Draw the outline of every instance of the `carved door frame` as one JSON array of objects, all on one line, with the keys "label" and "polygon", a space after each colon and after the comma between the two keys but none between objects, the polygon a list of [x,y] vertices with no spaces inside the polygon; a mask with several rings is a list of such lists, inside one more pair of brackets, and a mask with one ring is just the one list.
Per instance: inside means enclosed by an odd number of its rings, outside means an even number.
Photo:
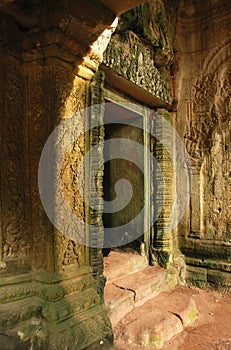
[{"label": "carved door frame", "polygon": [[[113,92],[111,88],[105,87],[104,90],[104,101],[106,101],[114,103],[121,107],[136,113],[142,118],[143,137],[144,145],[143,143],[144,150],[147,149],[150,151],[150,127],[151,119],[150,121],[151,110],[147,107],[142,105],[137,102],[133,101],[131,97],[125,97],[121,95],[119,91]],[[145,242],[144,251],[145,255],[149,262],[149,253],[151,238],[151,202],[150,198],[151,182],[151,169],[150,158],[146,156],[148,154],[144,151],[144,200],[147,204],[148,209],[144,210],[144,221],[146,221],[146,226],[150,228],[144,232],[144,244]]]},{"label": "carved door frame", "polygon": [[[143,105],[138,102],[132,100],[130,96],[128,97],[121,92],[106,84],[105,79],[104,72],[98,71],[90,85],[90,103],[93,107],[88,118],[90,129],[88,137],[88,149],[90,149],[100,142],[104,141],[104,122],[105,100],[120,104],[125,108],[129,108],[128,103],[136,105],[134,112],[143,116],[143,129],[150,131],[144,134],[144,139],[145,147],[147,147],[157,160],[161,168],[166,172],[173,171],[171,165],[171,159],[165,162],[166,152],[162,144],[157,145],[155,138],[150,137],[154,129],[158,128],[158,133],[162,132],[161,125],[156,125],[155,118],[155,110]],[[145,174],[148,179],[145,184],[150,186],[144,192],[150,191],[150,195],[145,197],[149,202],[147,206],[148,210],[145,214],[145,219],[149,224],[145,226],[151,228],[144,233],[145,247],[145,254],[150,264],[156,264],[166,267],[171,263],[174,247],[173,232],[165,232],[163,226],[168,218],[170,207],[164,203],[162,218],[155,220],[155,215],[157,196],[154,177],[159,176],[155,172],[155,166],[146,160],[145,163]],[[90,250],[90,263],[93,269],[93,276],[99,280],[99,286],[101,292],[105,281],[103,275],[103,260],[102,249],[94,248]],[[90,223],[96,223],[100,229],[97,234],[96,240],[100,241],[102,246],[104,238],[103,215],[103,197],[97,202],[99,209],[97,213],[93,212],[89,207],[86,211],[86,220]],[[97,197],[103,196],[103,169],[97,172],[96,191],[94,194],[91,189],[91,184],[88,176],[92,169],[87,169],[86,176],[86,189],[88,192],[88,200],[89,204],[94,203]],[[104,163],[103,149],[100,148],[96,156],[99,163]],[[163,114],[163,118],[170,118],[170,113],[157,110],[158,113]],[[169,194],[173,196],[171,188],[173,184],[169,184],[170,188]],[[86,232],[86,237],[93,234],[95,232]],[[94,128],[95,121],[98,126],[100,121],[100,127]],[[98,164],[93,161],[90,167],[95,166],[93,163]],[[158,155],[155,154],[158,147]],[[168,175],[169,179],[174,177]]]}]

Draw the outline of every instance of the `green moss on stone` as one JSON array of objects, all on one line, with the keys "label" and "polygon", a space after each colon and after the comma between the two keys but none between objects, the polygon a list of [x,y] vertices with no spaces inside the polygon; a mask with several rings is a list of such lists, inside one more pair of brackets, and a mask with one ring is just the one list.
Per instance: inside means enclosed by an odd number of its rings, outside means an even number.
[{"label": "green moss on stone", "polygon": [[156,336],[152,336],[150,340],[150,344],[148,345],[152,345],[156,347],[157,348],[158,348],[162,347],[163,343],[163,340],[161,336],[155,335]]},{"label": "green moss on stone", "polygon": [[167,284],[169,288],[173,288],[177,286],[178,284],[179,274],[176,268],[175,268],[171,266],[170,265],[167,269]]},{"label": "green moss on stone", "polygon": [[197,317],[197,309],[195,305],[194,305],[191,310],[190,310],[188,314],[188,318],[191,324]]},{"label": "green moss on stone", "polygon": [[153,40],[150,28],[150,23],[151,19],[150,14],[149,3],[147,2],[143,4],[142,4],[131,10],[124,13],[121,17],[121,27],[120,29],[123,33],[123,31],[128,29],[133,31],[135,33],[152,42]]}]

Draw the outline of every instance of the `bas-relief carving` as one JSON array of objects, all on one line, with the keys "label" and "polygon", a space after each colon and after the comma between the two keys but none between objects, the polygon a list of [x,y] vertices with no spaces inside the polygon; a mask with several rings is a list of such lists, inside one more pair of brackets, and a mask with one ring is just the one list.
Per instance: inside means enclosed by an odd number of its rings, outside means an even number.
[{"label": "bas-relief carving", "polygon": [[[28,148],[28,157],[30,160],[30,172],[28,178],[30,198],[32,202],[31,214],[32,222],[32,229],[34,236],[34,267],[36,270],[43,269],[52,269],[52,265],[56,263],[56,268],[61,270],[66,266],[71,265],[82,266],[87,260],[85,256],[87,251],[82,247],[64,237],[53,228],[46,216],[40,201],[37,181],[39,161],[43,146],[54,127],[64,118],[69,116],[84,108],[86,104],[86,96],[87,82],[75,75],[72,67],[64,64],[58,64],[55,60],[53,65],[42,67],[25,65],[24,70],[26,84],[26,111],[27,119],[26,128],[29,141]],[[80,197],[79,186],[84,186],[84,174],[77,178],[77,169],[81,162],[85,149],[84,134],[81,139],[77,140],[68,154],[64,162],[63,168],[62,181],[64,195],[76,214],[80,216],[84,222],[85,209]],[[55,230],[55,250],[54,261],[50,253],[53,245],[53,231]],[[84,114],[79,121],[79,128],[84,129]],[[82,227],[79,227],[80,235],[83,235]]]},{"label": "bas-relief carving", "polygon": [[[228,152],[230,142],[228,122],[231,114],[231,100],[229,94],[231,83],[231,73],[229,63],[224,63],[212,74],[208,73],[198,80],[196,85],[194,98],[192,106],[192,110],[185,135],[185,141],[188,152],[191,157],[194,170],[192,175],[193,179],[193,187],[192,200],[194,191],[196,197],[202,199],[195,201],[200,206],[196,209],[197,205],[192,202],[191,225],[194,226],[201,237],[225,241],[230,241],[228,218],[229,216],[229,208],[227,204],[229,201],[228,193],[229,193],[228,167],[229,151]],[[197,224],[195,217],[201,217]]]},{"label": "bas-relief carving", "polygon": [[204,211],[203,215],[204,231],[204,236],[216,240],[221,240],[225,242],[230,242],[231,238],[230,223],[229,217],[230,213],[229,204],[230,197],[229,193],[230,189],[229,174],[229,150],[230,140],[229,133],[230,133],[228,123],[214,131],[213,140],[209,155],[206,155],[202,165],[201,171],[203,178],[204,191],[203,195],[204,199]]},{"label": "bas-relief carving", "polygon": [[[2,228],[6,227],[6,233],[3,239],[3,246],[4,258],[15,256],[23,241],[22,237],[23,229],[21,225],[25,220],[21,207],[24,201],[23,197],[24,191],[27,196],[27,200],[31,200],[31,207],[30,216],[26,223],[32,223],[28,227],[28,232],[33,232],[33,270],[53,270],[53,229],[45,214],[40,201],[37,180],[38,163],[43,146],[58,118],[60,119],[68,113],[73,113],[85,106],[87,83],[76,77],[74,84],[70,81],[74,75],[70,76],[70,70],[54,67],[45,67],[25,64],[23,68],[23,75],[19,75],[19,69],[14,71],[13,67],[7,69],[9,86],[6,90],[7,95],[5,103],[10,109],[14,105],[17,110],[4,113],[8,117],[5,124],[10,141],[6,145],[10,147],[12,157],[7,164],[9,173],[7,174],[8,184],[4,183],[4,178],[1,179],[6,188],[15,193],[13,199],[20,202],[15,205],[11,204],[9,200],[11,194],[6,193],[11,216],[9,225],[5,223],[5,214]],[[65,266],[74,266],[81,267],[87,263],[85,248],[57,233],[56,238],[56,252],[55,257],[57,269],[63,270]],[[76,184],[83,186],[83,174],[81,179],[77,179],[73,170],[79,163],[84,152],[85,144],[84,139],[78,141],[70,152],[69,167],[72,171],[69,177],[64,174],[63,179],[64,184],[71,183],[68,189],[75,205],[75,210],[79,212],[84,220],[84,208],[78,199],[79,195],[76,191]],[[23,121],[19,118],[12,123],[11,113],[17,116],[21,112],[20,105],[22,101],[22,92],[21,83],[23,76],[25,80],[25,101],[24,112],[27,118]],[[25,182],[19,181],[23,175],[23,168],[20,172],[24,159],[21,155],[24,146],[27,169]],[[25,296],[31,295],[31,287],[25,286]],[[14,225],[13,216],[14,212],[21,215],[16,218],[18,224]],[[80,122],[80,128],[84,126],[84,116]],[[18,134],[20,130],[24,130],[25,135]],[[71,93],[66,90],[70,86]],[[54,96],[54,82],[56,87]],[[15,187],[14,183],[21,187]],[[41,294],[44,289],[40,288]],[[16,99],[19,104],[15,104]],[[73,181],[69,181],[71,176]],[[6,210],[6,205],[2,210]],[[56,108],[53,108],[54,103]]]},{"label": "bas-relief carving", "polygon": [[42,316],[50,323],[54,324],[55,323],[59,323],[66,320],[67,318],[72,317],[81,312],[85,310],[91,309],[99,304],[99,296],[94,288],[85,291],[80,294],[69,295],[54,303],[48,301],[44,303],[41,312]]},{"label": "bas-relief carving", "polygon": [[63,349],[65,349],[68,343],[70,349],[85,349],[89,345],[104,338],[112,338],[110,331],[111,327],[110,322],[104,313],[99,310],[97,313],[92,312],[90,316],[89,314],[86,322],[79,322],[78,326],[70,324],[68,329],[66,328],[57,326],[59,332],[54,336],[53,332],[52,334],[53,328],[50,332],[48,341],[49,349],[57,349],[57,346]]},{"label": "bas-relief carving", "polygon": [[174,58],[173,49],[173,43],[175,36],[176,2],[159,0],[150,0],[123,14],[120,19],[118,26],[112,38],[104,55],[104,63],[123,77],[164,102],[171,105],[173,99],[172,78],[170,70]]},{"label": "bas-relief carving", "polygon": [[[40,284],[32,279],[23,285],[14,281],[6,290],[1,288],[1,298],[5,301],[4,315],[0,317],[1,331],[12,330],[12,325],[19,323],[30,323],[26,337],[34,342],[34,348],[38,348],[40,342],[34,338],[45,337],[52,326],[50,321],[61,321],[51,336],[46,346],[41,345],[42,348],[52,349],[63,348],[74,348],[83,349],[92,342],[111,335],[111,326],[106,313],[100,305],[99,296],[94,288],[91,271],[86,272],[82,266],[89,264],[86,248],[64,237],[60,233],[55,231],[45,214],[40,201],[37,182],[38,164],[43,146],[54,127],[64,118],[87,106],[87,99],[88,81],[77,76],[77,67],[67,66],[63,60],[44,58],[36,62],[33,57],[28,55],[29,61],[22,64],[22,75],[19,68],[14,69],[18,75],[17,82],[11,81],[17,77],[12,73],[13,65],[9,64],[3,78],[13,86],[6,87],[7,98],[3,97],[4,103],[10,111],[2,116],[6,129],[2,135],[8,131],[6,147],[11,147],[9,161],[6,165],[9,170],[6,178],[1,178],[1,191],[5,187],[6,199],[2,195],[1,202],[4,234],[3,241],[4,258],[16,258],[18,254],[22,255],[29,250],[33,259],[32,267],[36,279],[40,271],[59,272],[62,277],[56,284],[49,281]],[[62,181],[72,208],[84,221],[85,217],[85,208],[76,185],[84,187],[84,172],[77,178],[76,170],[85,151],[85,136],[81,140],[77,140],[64,163],[64,171]],[[69,273],[78,270],[80,281],[76,281]],[[79,121],[79,128],[84,131],[85,115]],[[24,201],[30,206],[29,213],[25,214],[23,206]],[[24,234],[30,239],[31,243],[24,248]],[[33,321],[41,321],[41,329],[34,327]],[[8,208],[10,213],[9,224],[5,223]],[[41,317],[42,308],[47,316],[48,321]],[[10,189],[12,194],[12,204],[11,197],[7,190]],[[59,309],[59,299],[63,304]],[[22,226],[26,221],[27,227]],[[16,116],[13,121],[12,115]],[[22,304],[20,299],[24,299]],[[33,336],[33,326],[35,331]]]},{"label": "bas-relief carving", "polygon": [[[87,96],[88,82],[87,82],[75,75],[71,68],[67,67],[59,67],[56,72],[55,77],[55,102],[56,100],[55,113],[56,123],[61,120],[78,112],[79,124],[79,129],[83,131],[83,132],[80,138],[74,142],[72,149],[69,150],[64,160],[62,169],[61,178],[62,191],[66,200],[74,213],[81,218],[82,223],[85,221],[85,206],[81,194],[84,190],[84,164],[81,163],[85,152],[85,134],[84,136],[85,114],[83,111],[87,104]],[[61,270],[70,265],[82,266],[87,263],[87,249],[77,243],[70,240],[55,230],[55,246],[57,258],[56,259],[56,268]],[[81,225],[75,229],[78,231],[81,240],[85,233],[83,225]],[[56,203],[57,208],[60,203]],[[81,171],[78,170],[81,165]]]},{"label": "bas-relief carving", "polygon": [[[36,281],[32,281],[33,276],[28,276],[28,278],[31,278],[31,281],[23,281],[18,283],[12,284],[12,282],[10,287],[6,285],[1,287],[0,297],[0,301],[3,303],[15,301],[29,297],[39,297],[45,300],[51,301],[55,301],[60,300],[65,296],[73,294],[80,293],[86,290],[93,288],[93,281],[90,272],[83,270],[82,273],[83,275],[78,276],[74,276],[67,280],[62,280],[61,284],[57,283],[49,284],[45,284],[41,282]],[[63,276],[61,275],[59,279]]]},{"label": "bas-relief carving", "polygon": [[27,150],[28,164],[28,172],[27,176],[31,215],[30,223],[31,239],[33,239],[33,269],[37,270],[44,269],[52,269],[52,257],[50,253],[52,246],[52,226],[47,217],[41,204],[38,186],[38,168],[40,156],[45,142],[51,131],[52,125],[51,115],[52,77],[52,72],[49,68],[40,66],[33,66],[28,65],[24,65],[25,91],[25,132],[27,139],[25,142]]},{"label": "bas-relief carving", "polygon": [[56,255],[57,253],[56,260],[56,266],[58,270],[65,270],[66,267],[71,265],[73,266],[80,267],[86,264],[86,252],[85,247],[67,238],[60,233],[56,231]]},{"label": "bas-relief carving", "polygon": [[22,76],[20,72],[20,63],[16,60],[7,56],[1,56],[2,61],[1,72],[1,82],[2,86],[1,105],[3,106],[1,111],[1,154],[1,208],[2,254],[1,258],[6,261],[10,259],[15,259],[28,256],[29,246],[26,241],[26,233],[27,229],[25,225],[26,210],[25,205],[25,177],[24,158],[23,135],[24,124],[23,117],[23,91]]},{"label": "bas-relief carving", "polygon": [[[57,304],[57,306],[48,303],[44,303],[41,309],[41,301],[37,298],[30,298],[26,301],[22,299],[16,306],[13,302],[10,307],[4,309],[1,313],[0,329],[2,330],[7,326],[14,326],[15,333],[24,341],[29,341],[32,348],[36,349],[39,348],[54,349],[61,348],[66,349],[68,343],[68,348],[80,349],[84,349],[93,342],[101,339],[111,337],[111,327],[110,322],[105,313],[100,307],[94,304],[94,298],[98,304],[98,297],[95,291],[91,290],[94,295],[89,303],[89,298],[86,294],[84,298],[76,299],[77,304],[73,305],[67,302],[63,302],[61,306]],[[74,322],[70,317],[77,308],[82,312],[78,319],[78,323]],[[84,311],[86,304],[90,307],[96,306],[90,310]],[[23,323],[21,322],[30,319],[30,324]],[[66,319],[62,322],[57,322],[62,318]],[[48,328],[46,323],[49,318]]]},{"label": "bas-relief carving", "polygon": [[199,160],[203,157],[206,152],[209,152],[211,145],[212,132],[217,122],[217,117],[216,112],[214,109],[214,98],[217,91],[217,77],[210,75],[208,75],[198,80],[195,88],[195,92],[194,99],[192,105],[192,111],[188,123],[187,127],[187,131],[185,135],[186,147],[188,152],[192,159]]},{"label": "bas-relief carving", "polygon": [[231,79],[231,66],[226,67],[226,66],[219,72],[219,76],[217,92],[215,96],[214,103],[218,121],[219,127],[221,127],[223,123],[224,123],[230,119],[231,111],[231,99],[230,95]]},{"label": "bas-relief carving", "polygon": [[117,73],[143,89],[157,97],[166,103],[171,104],[172,100],[172,91],[171,80],[166,76],[163,78],[161,74],[155,66],[154,57],[154,51],[147,46],[144,45],[137,35],[130,31],[122,34],[124,36],[114,35],[111,40],[105,53],[103,63],[117,72]]},{"label": "bas-relief carving", "polygon": [[[86,92],[89,83],[78,77],[74,78],[70,74],[71,69],[52,67],[24,66],[26,104],[25,111],[27,118],[25,129],[25,134],[29,136],[28,144],[26,149],[30,164],[28,187],[27,192],[31,193],[32,209],[31,213],[34,236],[33,266],[35,271],[42,270],[50,271],[52,266],[56,271],[63,272],[64,278],[61,282],[55,285],[49,283],[49,288],[35,281],[31,283],[27,282],[23,285],[16,284],[10,288],[1,289],[1,299],[7,302],[15,300],[15,304],[12,310],[1,310],[3,323],[0,327],[12,327],[19,319],[22,323],[33,317],[37,317],[38,326],[34,327],[35,332],[29,327],[22,330],[21,335],[38,345],[38,340],[43,346],[47,342],[47,348],[57,348],[57,337],[52,335],[49,339],[48,329],[52,322],[64,321],[57,325],[58,331],[61,335],[58,344],[70,345],[70,337],[74,347],[83,349],[95,339],[111,336],[111,327],[105,312],[100,308],[99,296],[93,287],[93,281],[88,270],[88,279],[85,271],[78,281],[70,277],[66,282],[65,280],[69,272],[76,268],[80,268],[84,265],[89,264],[86,248],[68,239],[58,232],[53,232],[53,228],[46,217],[40,202],[37,184],[37,175],[38,163],[42,148],[54,125],[64,118],[74,113],[86,106]],[[75,212],[85,220],[85,211],[77,186],[84,186],[84,175],[82,171],[82,178],[77,177],[76,170],[85,151],[85,141],[84,134],[82,139],[77,140],[68,154],[63,165],[62,183],[67,200],[70,199],[70,204]],[[46,316],[48,324],[39,325],[41,321],[41,301],[38,301],[38,297],[43,299],[43,311]],[[72,316],[81,313],[86,314],[84,322],[74,322]],[[20,312],[21,306],[20,301],[23,297],[27,299],[26,303],[32,302],[30,308],[23,307],[25,312]],[[84,129],[85,115],[79,122],[80,129]],[[73,327],[75,336],[71,337]],[[77,330],[81,330],[80,337]],[[56,261],[51,260],[53,255]],[[67,319],[71,320],[69,325]],[[69,86],[69,91],[65,90]],[[54,249],[51,244],[55,244]],[[59,300],[62,305],[58,305]]]}]

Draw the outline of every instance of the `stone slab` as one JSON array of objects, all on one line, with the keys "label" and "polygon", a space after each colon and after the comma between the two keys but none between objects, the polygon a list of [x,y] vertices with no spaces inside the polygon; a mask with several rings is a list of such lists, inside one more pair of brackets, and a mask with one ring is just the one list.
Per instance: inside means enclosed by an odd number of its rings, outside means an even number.
[{"label": "stone slab", "polygon": [[190,289],[183,287],[177,287],[176,289],[169,291],[163,292],[154,298],[148,301],[141,306],[136,308],[127,314],[114,329],[115,334],[115,338],[123,339],[124,343],[129,345],[149,347],[153,349],[158,349],[163,346],[164,342],[183,331],[183,329],[196,320],[198,311]]},{"label": "stone slab", "polygon": [[148,266],[144,269],[124,277],[108,282],[105,287],[104,292],[105,303],[109,310],[109,316],[113,327],[129,312],[136,307],[140,306],[157,295],[161,292],[169,289],[167,282],[167,275],[165,270],[157,267]]},{"label": "stone slab", "polygon": [[134,308],[134,293],[130,291],[121,289],[111,283],[108,285],[106,285],[104,292],[105,303],[108,310],[109,317],[112,324],[112,326],[114,326],[129,312]]},{"label": "stone slab", "polygon": [[122,332],[122,337],[125,343],[143,346],[146,347],[152,346],[157,349],[162,348],[164,341],[170,340],[172,336],[177,334],[181,332],[183,328],[181,321],[172,314],[164,310],[154,309],[155,308],[147,309],[143,309],[141,314],[141,310],[137,308],[129,314],[123,322],[127,322],[127,324],[121,322],[120,327],[120,332]]},{"label": "stone slab", "polygon": [[112,250],[108,256],[104,258],[104,275],[107,279],[107,281],[111,281],[120,277],[125,276],[146,267],[147,266],[147,262],[146,258],[138,254],[129,253],[125,253],[113,251]]}]

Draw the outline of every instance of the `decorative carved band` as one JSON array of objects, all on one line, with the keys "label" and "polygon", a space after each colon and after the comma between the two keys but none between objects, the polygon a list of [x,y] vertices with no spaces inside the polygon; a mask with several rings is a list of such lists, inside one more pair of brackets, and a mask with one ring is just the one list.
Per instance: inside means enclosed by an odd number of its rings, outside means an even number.
[{"label": "decorative carved band", "polygon": [[108,67],[116,71],[120,75],[161,100],[165,103],[171,105],[173,96],[171,81],[168,82],[167,78],[164,79],[155,65],[155,52],[143,44],[139,38],[133,32],[123,33],[123,40],[117,36],[113,36],[105,52],[103,63]]}]

